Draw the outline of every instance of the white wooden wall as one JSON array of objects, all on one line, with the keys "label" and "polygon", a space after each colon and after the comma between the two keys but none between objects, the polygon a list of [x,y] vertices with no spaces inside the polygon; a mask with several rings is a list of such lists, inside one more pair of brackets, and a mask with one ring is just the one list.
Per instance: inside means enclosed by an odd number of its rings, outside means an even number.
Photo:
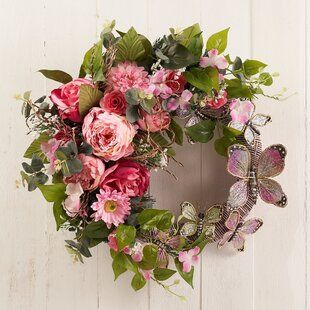
[{"label": "white wooden wall", "polygon": [[[309,65],[309,43],[306,39],[310,22],[309,5],[306,0],[133,0],[129,1],[111,0],[0,0],[0,98],[1,104],[0,193],[0,310],[108,309],[145,310],[187,309],[226,310],[310,310],[308,269],[310,253],[306,244],[310,237],[308,202],[310,195],[310,177],[309,132],[310,110],[307,106]],[[260,105],[260,110],[273,115],[273,123],[263,130],[263,140],[266,146],[272,143],[283,143],[288,147],[287,169],[279,178],[289,198],[289,205],[285,210],[259,203],[254,213],[264,219],[265,224],[259,233],[247,242],[247,252],[238,255],[229,249],[218,251],[214,246],[208,247],[195,274],[195,291],[183,284],[175,289],[188,298],[184,303],[151,283],[145,290],[134,293],[130,287],[130,277],[125,275],[114,283],[108,249],[102,246],[95,250],[93,257],[84,264],[73,264],[64,248],[65,233],[55,231],[51,206],[46,204],[39,193],[29,194],[23,189],[16,188],[15,180],[19,178],[21,157],[31,138],[25,138],[25,128],[18,103],[12,99],[14,94],[31,88],[35,97],[56,86],[36,73],[39,68],[61,69],[76,75],[85,50],[95,41],[106,19],[117,19],[117,29],[126,30],[133,24],[138,31],[153,39],[167,32],[169,27],[180,27],[199,22],[207,36],[230,25],[229,53],[246,58],[258,58],[270,64],[270,71],[279,71],[281,75],[270,92],[277,93],[283,86],[289,89],[288,94],[297,93],[284,102],[273,102],[262,98]],[[231,180],[226,175],[224,166],[225,160],[217,157],[211,145],[187,146],[178,150],[178,159],[184,164],[184,168],[172,166],[180,181],[176,182],[163,172],[153,176],[151,191],[157,198],[158,206],[178,211],[178,203],[185,199],[204,205],[225,200]]]}]

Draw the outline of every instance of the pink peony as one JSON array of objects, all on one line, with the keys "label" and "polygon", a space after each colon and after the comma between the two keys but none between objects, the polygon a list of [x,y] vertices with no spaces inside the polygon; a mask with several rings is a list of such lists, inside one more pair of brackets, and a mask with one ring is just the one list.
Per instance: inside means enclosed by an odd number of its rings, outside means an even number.
[{"label": "pink peony", "polygon": [[124,94],[120,91],[117,90],[105,93],[104,97],[100,100],[100,105],[104,110],[108,112],[112,112],[120,115],[124,115],[126,111],[127,103]]},{"label": "pink peony", "polygon": [[93,156],[87,156],[84,154],[79,154],[78,157],[81,161],[83,165],[83,168],[81,172],[65,178],[65,183],[75,183],[79,182],[84,190],[92,190],[98,187],[102,179],[103,174],[105,170],[105,166],[103,162],[100,159]]},{"label": "pink peony", "polygon": [[178,257],[180,262],[183,263],[183,272],[190,272],[192,266],[198,263],[199,259],[198,255],[200,251],[200,249],[197,245],[195,248],[191,249],[188,251],[183,251],[179,253],[179,257]]},{"label": "pink peony", "polygon": [[208,106],[213,109],[218,109],[227,103],[227,92],[224,90],[220,90],[218,94],[217,92],[214,97],[215,98],[208,98],[206,103],[207,105]]},{"label": "pink peony", "polygon": [[49,165],[47,169],[47,173],[51,175],[55,173],[55,163],[57,159],[55,155],[55,153],[60,145],[61,142],[58,140],[54,138],[52,138],[46,142],[42,142],[40,147],[41,147],[42,152],[45,154],[49,161]]},{"label": "pink peony", "polygon": [[168,112],[162,110],[159,104],[158,104],[152,109],[152,114],[148,114],[146,111],[142,110],[140,112],[141,117],[137,122],[140,128],[141,129],[145,131],[155,132],[163,130],[168,129],[171,121],[170,116]]},{"label": "pink peony", "polygon": [[167,104],[167,109],[170,111],[174,111],[179,107],[184,110],[188,110],[189,106],[189,102],[193,95],[189,90],[184,90],[179,98],[170,98]]},{"label": "pink peony", "polygon": [[125,160],[117,163],[105,171],[102,179],[101,188],[105,188],[108,187],[116,190],[121,192],[125,194],[129,197],[133,197],[142,196],[146,192],[149,185],[150,174],[148,170],[143,166],[138,163],[131,161]]},{"label": "pink peony", "polygon": [[226,69],[228,66],[228,62],[224,56],[222,55],[218,55],[218,51],[217,49],[213,49],[208,52],[208,57],[202,57],[201,56],[199,65],[204,68],[211,66],[211,67],[215,67],[221,70],[222,69]]},{"label": "pink peony", "polygon": [[112,160],[114,161],[132,154],[134,150],[131,143],[134,137],[136,132],[133,126],[127,121],[125,117],[112,113],[106,112],[100,108],[93,108],[85,117],[82,130],[85,139],[93,148],[93,154],[103,158],[106,162]]},{"label": "pink peony", "polygon": [[95,212],[93,215],[96,221],[103,220],[106,224],[109,229],[113,225],[118,226],[119,224],[124,223],[125,219],[130,213],[130,200],[128,196],[122,193],[115,190],[111,190],[108,188],[106,189],[100,189],[100,193],[96,195],[97,201],[92,204],[91,207]]},{"label": "pink peony", "polygon": [[64,207],[66,211],[67,214],[71,217],[73,217],[77,215],[80,211],[81,206],[80,197],[83,193],[83,190],[80,183],[68,183],[66,187],[66,194],[69,196],[65,199],[64,203]]},{"label": "pink peony", "polygon": [[232,120],[232,121],[244,124],[248,122],[252,115],[254,111],[254,105],[251,101],[245,100],[243,101],[239,99],[233,99],[232,101],[231,99],[230,107],[229,105],[231,111],[230,113]]},{"label": "pink peony", "polygon": [[50,97],[51,101],[57,106],[60,115],[62,119],[69,119],[75,122],[81,122],[81,119],[78,108],[79,108],[79,96],[80,86],[84,84],[91,85],[95,87],[92,82],[86,79],[78,78],[53,90]]},{"label": "pink peony", "polygon": [[108,82],[111,88],[115,90],[118,90],[124,93],[128,90],[132,88],[145,89],[148,87],[148,73],[144,69],[144,67],[138,67],[135,63],[127,62],[119,63],[116,67],[112,67],[109,73]]}]

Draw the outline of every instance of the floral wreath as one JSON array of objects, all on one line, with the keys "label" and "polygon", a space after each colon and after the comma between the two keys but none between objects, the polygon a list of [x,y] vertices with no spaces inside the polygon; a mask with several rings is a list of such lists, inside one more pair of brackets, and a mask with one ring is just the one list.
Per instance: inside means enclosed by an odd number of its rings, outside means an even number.
[{"label": "floral wreath", "polygon": [[[263,223],[260,218],[245,219],[259,197],[266,202],[281,207],[287,206],[287,199],[280,185],[272,178],[283,172],[286,153],[284,146],[277,144],[268,147],[262,152],[259,128],[270,122],[271,118],[263,114],[254,114],[255,107],[254,100],[260,96],[278,99],[280,95],[271,96],[264,93],[263,87],[272,85],[274,75],[264,71],[266,64],[256,60],[242,60],[238,56],[232,61],[229,55],[222,55],[226,48],[229,28],[213,34],[207,41],[205,49],[200,28],[197,23],[180,31],[170,29],[170,34],[157,39],[153,46],[148,39],[131,28],[126,33],[114,31],[115,21],[104,27],[99,41],[86,52],[78,77],[74,79],[68,74],[59,70],[39,70],[45,77],[64,84],[51,91],[48,103],[45,96],[32,101],[29,91],[18,97],[23,103],[22,111],[30,132],[35,132],[37,136],[25,152],[24,157],[31,159],[30,163],[23,162],[22,178],[29,191],[39,189],[47,201],[52,203],[57,230],[61,228],[75,233],[74,240],[66,240],[67,251],[77,260],[83,262],[83,257],[91,257],[90,249],[103,242],[108,243],[113,261],[112,266],[116,278],[126,271],[134,273],[131,284],[134,290],[140,290],[150,278],[175,295],[171,288],[177,281],[167,285],[166,281],[177,272],[192,287],[194,268],[204,247],[210,243],[217,242],[220,248],[230,242],[237,251],[244,251],[245,236],[256,232]],[[182,202],[180,214],[177,218],[169,211],[154,208],[155,199],[148,194],[150,171],[156,169],[168,170],[168,163],[175,158],[174,144],[182,145],[184,136],[192,143],[206,143],[213,139],[215,128],[221,136],[214,141],[215,150],[221,155],[228,157],[227,171],[237,179],[230,189],[227,201],[207,208],[200,213],[191,202]],[[170,267],[174,260],[175,270]]]}]

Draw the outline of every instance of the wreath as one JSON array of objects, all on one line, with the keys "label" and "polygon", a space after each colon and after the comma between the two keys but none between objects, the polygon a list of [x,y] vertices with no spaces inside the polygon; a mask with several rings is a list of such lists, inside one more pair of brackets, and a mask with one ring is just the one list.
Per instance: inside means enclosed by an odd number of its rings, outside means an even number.
[{"label": "wreath", "polygon": [[[263,114],[255,114],[255,102],[258,97],[268,97],[278,100],[280,95],[266,95],[264,88],[271,85],[276,74],[265,72],[266,64],[257,60],[236,57],[233,61],[228,54],[223,54],[226,48],[229,28],[216,33],[209,37],[204,48],[202,32],[197,23],[178,32],[174,30],[152,43],[132,27],[126,33],[114,30],[114,21],[103,29],[99,41],[86,52],[77,78],[73,79],[69,74],[59,70],[39,70],[45,77],[61,83],[61,86],[51,91],[50,95],[32,101],[30,90],[18,97],[22,102],[22,111],[30,132],[36,134],[36,138],[26,150],[24,157],[30,159],[30,163],[23,162],[21,174],[25,186],[31,191],[38,189],[47,201],[52,203],[57,229],[65,229],[75,234],[73,240],[66,240],[66,248],[75,260],[83,262],[84,257],[91,257],[90,249],[103,242],[108,244],[113,262],[112,267],[116,278],[126,271],[132,272],[133,276],[131,284],[134,290],[139,290],[151,279],[172,293],[171,286],[177,283],[167,284],[167,280],[177,272],[192,287],[194,268],[204,247],[216,241],[220,248],[230,242],[237,251],[244,251],[245,236],[256,232],[262,225],[262,220],[257,218],[245,219],[259,198],[268,203],[281,207],[287,206],[287,199],[280,185],[272,178],[283,172],[286,153],[284,146],[277,144],[268,147],[262,152],[259,128],[270,122],[271,118]],[[237,179],[231,187],[226,202],[207,207],[202,213],[191,202],[182,202],[178,218],[169,211],[154,207],[155,199],[148,194],[151,169],[161,169],[172,174],[168,168],[168,162],[175,159],[174,144],[182,145],[184,137],[191,143],[207,143],[213,139],[215,129],[220,136],[214,140],[215,151],[222,156],[227,156],[227,171]]]}]

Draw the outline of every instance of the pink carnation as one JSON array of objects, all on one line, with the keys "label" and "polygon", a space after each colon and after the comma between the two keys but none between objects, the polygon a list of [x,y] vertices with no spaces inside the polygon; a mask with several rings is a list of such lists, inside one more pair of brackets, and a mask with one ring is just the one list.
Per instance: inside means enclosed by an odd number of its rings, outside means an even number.
[{"label": "pink carnation", "polygon": [[69,119],[75,122],[81,122],[81,118],[79,112],[79,98],[80,86],[84,84],[89,85],[95,87],[92,82],[86,79],[78,78],[53,90],[50,97],[51,101],[57,106],[60,115],[62,119]]},{"label": "pink carnation", "polygon": [[133,126],[129,123],[125,117],[112,113],[107,112],[100,108],[94,108],[85,116],[83,127],[82,129],[84,137],[87,143],[91,145],[93,149],[93,154],[103,158],[106,162],[111,160],[115,161],[123,157],[129,156],[134,150],[131,144],[136,132]]},{"label": "pink carnation", "polygon": [[119,63],[116,67],[112,67],[109,73],[108,80],[109,85],[115,90],[119,90],[124,93],[129,89],[133,88],[144,89],[148,88],[148,73],[144,69],[144,67],[138,67],[135,63],[127,62]]},{"label": "pink carnation", "polygon": [[81,172],[65,178],[65,183],[75,183],[79,182],[84,190],[92,190],[98,187],[102,179],[103,174],[105,170],[105,168],[104,163],[100,159],[93,156],[87,156],[84,154],[79,154],[78,157],[81,161],[83,165],[83,168]]},{"label": "pink carnation", "polygon": [[93,215],[96,221],[103,220],[106,224],[109,229],[113,225],[117,226],[120,224],[124,223],[125,219],[130,213],[130,200],[128,196],[122,193],[115,190],[111,190],[107,188],[108,189],[100,189],[100,193],[96,195],[97,201],[90,206],[95,212]]}]

